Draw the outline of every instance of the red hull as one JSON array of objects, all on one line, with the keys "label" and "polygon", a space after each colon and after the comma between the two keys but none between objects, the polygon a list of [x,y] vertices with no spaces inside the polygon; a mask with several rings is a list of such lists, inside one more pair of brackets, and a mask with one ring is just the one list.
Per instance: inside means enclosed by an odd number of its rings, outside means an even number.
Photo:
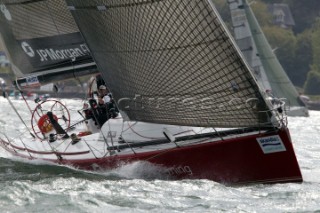
[{"label": "red hull", "polygon": [[[60,161],[59,163],[75,166],[81,169],[90,170],[98,166],[105,169],[111,169],[127,163],[138,161],[145,161],[171,169],[167,170],[174,179],[207,179],[222,183],[229,184],[269,183],[302,182],[302,176],[294,151],[288,130],[283,128],[276,134],[259,134],[247,136],[239,138],[225,140],[217,142],[207,143],[178,148],[134,154],[109,157],[101,159]],[[265,154],[256,139],[274,135],[279,135],[285,147],[286,151]]]}]

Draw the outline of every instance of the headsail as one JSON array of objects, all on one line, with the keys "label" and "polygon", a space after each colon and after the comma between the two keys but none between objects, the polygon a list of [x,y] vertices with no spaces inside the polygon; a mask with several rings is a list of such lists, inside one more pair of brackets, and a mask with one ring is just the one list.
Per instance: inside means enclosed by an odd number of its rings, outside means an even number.
[{"label": "headsail", "polygon": [[[276,56],[268,42],[259,24],[250,7],[245,0],[240,0],[231,4],[238,5],[238,11],[242,11],[246,17],[246,23],[248,24],[248,28],[251,30],[252,36],[258,52],[259,57],[255,60],[260,60],[263,68],[267,77],[273,93],[276,97],[281,98],[285,98],[287,103],[291,106],[296,106],[305,107],[305,104],[299,99],[299,94],[279,62]],[[233,1],[229,0],[229,3]]]},{"label": "headsail", "polygon": [[270,126],[271,113],[265,113],[270,109],[263,96],[253,76],[223,24],[210,0],[168,0],[164,1],[138,0],[112,1],[92,0],[67,0],[68,5],[88,45],[95,60],[115,98],[119,104],[119,108],[128,115],[131,120],[192,126],[237,127],[260,126]]},{"label": "headsail", "polygon": [[25,0],[19,0],[13,1],[5,0],[1,0],[0,3],[1,10],[0,17],[1,28],[0,29],[2,39],[4,42],[16,76],[21,78],[16,82],[21,86],[32,86],[41,83],[45,83],[62,80],[73,77],[97,73],[97,68],[83,39],[64,1],[58,0],[29,1]]}]

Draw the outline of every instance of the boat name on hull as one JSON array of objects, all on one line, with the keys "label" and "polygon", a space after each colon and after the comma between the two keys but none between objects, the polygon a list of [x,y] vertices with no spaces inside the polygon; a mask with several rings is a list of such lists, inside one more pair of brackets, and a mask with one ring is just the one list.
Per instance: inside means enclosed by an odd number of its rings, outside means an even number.
[{"label": "boat name on hull", "polygon": [[190,167],[188,166],[177,166],[179,167],[174,167],[169,169],[168,172],[169,175],[184,175],[182,174],[192,175],[193,173]]}]

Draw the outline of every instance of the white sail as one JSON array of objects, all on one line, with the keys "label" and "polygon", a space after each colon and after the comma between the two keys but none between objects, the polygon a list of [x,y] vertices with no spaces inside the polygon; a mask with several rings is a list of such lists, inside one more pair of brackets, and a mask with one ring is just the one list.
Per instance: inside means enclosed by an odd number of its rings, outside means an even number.
[{"label": "white sail", "polygon": [[285,100],[289,108],[288,115],[295,116],[309,116],[308,110],[305,104],[300,99],[299,94],[284,70],[267,40],[252,10],[245,0],[233,1],[235,0],[228,0],[231,13],[235,37],[247,60],[256,74],[258,81],[263,85],[264,89],[272,91],[273,96]]},{"label": "white sail", "polygon": [[247,19],[244,9],[238,6],[242,5],[242,0],[228,0],[230,10],[232,23],[233,33],[235,39],[239,47],[246,59],[254,73],[258,81],[265,90],[271,90],[270,84],[263,67],[254,41],[252,35]]}]

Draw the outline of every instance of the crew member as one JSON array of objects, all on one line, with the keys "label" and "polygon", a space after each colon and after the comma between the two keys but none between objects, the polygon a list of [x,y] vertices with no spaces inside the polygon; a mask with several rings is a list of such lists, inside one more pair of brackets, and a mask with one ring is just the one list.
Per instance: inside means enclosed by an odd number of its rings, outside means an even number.
[{"label": "crew member", "polygon": [[106,107],[106,111],[108,112],[108,116],[114,118],[118,116],[118,112],[115,104],[111,94],[105,85],[101,85],[100,87],[99,85],[99,93],[98,102],[100,106],[102,106],[101,105]]}]

